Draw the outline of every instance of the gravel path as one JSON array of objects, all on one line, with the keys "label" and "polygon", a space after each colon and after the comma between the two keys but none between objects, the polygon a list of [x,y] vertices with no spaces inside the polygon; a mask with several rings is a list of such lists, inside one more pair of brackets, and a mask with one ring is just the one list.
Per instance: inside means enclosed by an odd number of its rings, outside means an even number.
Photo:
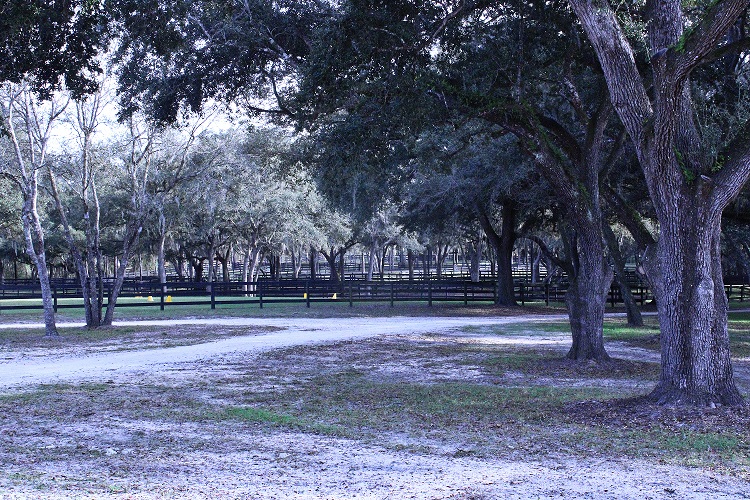
[{"label": "gravel path", "polygon": [[[26,385],[75,381],[115,380],[136,371],[158,372],[180,363],[206,360],[211,358],[237,356],[278,348],[306,344],[368,338],[386,334],[437,332],[469,326],[481,326],[516,323],[532,320],[541,320],[538,316],[531,317],[520,316],[516,317],[456,317],[446,318],[424,317],[292,319],[280,318],[225,318],[170,320],[151,320],[115,322],[115,326],[175,326],[184,325],[247,326],[270,326],[284,329],[277,332],[259,335],[241,336],[193,345],[132,351],[106,352],[94,354],[59,357],[52,352],[45,356],[0,360],[0,388],[10,388]],[[0,328],[27,327],[43,327],[43,325],[19,324],[0,324]],[[546,316],[543,321],[565,321],[566,316]],[[60,323],[58,327],[83,327],[84,323]]]}]

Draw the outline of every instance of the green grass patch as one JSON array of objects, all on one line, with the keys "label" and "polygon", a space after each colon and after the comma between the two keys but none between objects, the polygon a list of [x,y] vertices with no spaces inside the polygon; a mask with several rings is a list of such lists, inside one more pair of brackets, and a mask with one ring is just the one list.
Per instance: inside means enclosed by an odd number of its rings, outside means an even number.
[{"label": "green grass patch", "polygon": [[683,452],[698,453],[709,452],[723,453],[735,451],[740,447],[741,442],[738,436],[712,432],[701,434],[693,432],[686,432],[679,434],[670,434],[665,436],[661,436],[661,441],[664,445],[665,449]]},{"label": "green grass patch", "polygon": [[226,414],[228,417],[238,419],[249,422],[266,424],[327,435],[344,436],[344,430],[337,426],[308,421],[292,415],[280,413],[268,409],[255,407],[234,407],[226,409]]},{"label": "green grass patch", "polygon": [[[622,341],[632,345],[658,351],[660,349],[658,320],[655,316],[644,317],[645,326],[637,328],[628,326],[623,320],[606,320],[604,324],[604,340]],[[730,338],[730,349],[734,358],[750,358],[750,313],[742,312],[730,312],[728,318],[728,330]]]}]

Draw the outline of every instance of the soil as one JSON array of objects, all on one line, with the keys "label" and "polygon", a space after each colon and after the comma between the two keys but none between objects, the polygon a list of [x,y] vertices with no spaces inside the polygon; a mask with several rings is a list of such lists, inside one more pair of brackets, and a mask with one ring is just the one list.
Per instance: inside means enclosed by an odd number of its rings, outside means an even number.
[{"label": "soil", "polygon": [[[65,338],[47,345],[39,341],[0,346],[0,473],[0,498],[100,498],[145,499],[176,498],[380,499],[621,498],[750,498],[750,483],[741,477],[703,468],[672,465],[649,459],[604,458],[599,454],[570,454],[552,448],[529,456],[519,451],[478,456],[463,448],[462,440],[436,442],[389,435],[385,440],[295,429],[293,425],[263,425],[230,418],[207,418],[215,408],[232,404],[251,393],[267,393],[306,382],[312,372],[343,366],[393,380],[426,382],[472,380],[509,385],[530,378],[525,370],[501,367],[499,374],[488,374],[458,360],[439,363],[415,353],[403,357],[397,349],[408,349],[411,342],[432,346],[479,345],[529,348],[562,353],[569,347],[568,335],[558,333],[498,335],[483,331],[489,326],[536,321],[565,321],[565,316],[497,317],[265,318],[223,318],[128,322],[128,328],[143,327],[143,335],[131,334],[126,341],[67,343]],[[728,413],[720,408],[686,416],[667,409],[655,417],[647,405],[587,401],[568,405],[566,418],[600,420],[610,425],[626,425],[650,419],[664,419],[676,432],[685,418],[708,426]],[[611,342],[608,351],[619,359],[602,372],[602,386],[615,386],[635,374],[648,373],[643,364],[659,358],[653,351]],[[572,367],[553,357],[533,365],[534,383],[575,384],[577,375],[597,376],[597,367],[582,365]],[[157,342],[146,334],[156,328],[189,332],[192,339],[175,345]],[[748,419],[746,408],[731,411],[731,427],[743,428]],[[750,385],[745,367],[737,372],[745,392]]]}]

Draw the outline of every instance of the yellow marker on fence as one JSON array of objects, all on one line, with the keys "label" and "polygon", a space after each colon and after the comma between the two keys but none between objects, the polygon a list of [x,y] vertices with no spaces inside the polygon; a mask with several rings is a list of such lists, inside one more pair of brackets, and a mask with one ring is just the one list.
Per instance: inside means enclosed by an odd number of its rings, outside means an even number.
[{"label": "yellow marker on fence", "polygon": [[171,303],[172,301],[172,297],[173,296],[169,295],[167,296],[166,297],[165,302]]},{"label": "yellow marker on fence", "polygon": [[303,295],[303,299],[307,299],[308,294],[305,292]]},{"label": "yellow marker on fence", "polygon": [[153,300],[154,300],[152,296],[149,295],[147,298],[148,303],[149,302],[153,302]]},{"label": "yellow marker on fence", "polygon": [[334,300],[338,299],[337,298],[337,293],[333,293],[332,298]]}]

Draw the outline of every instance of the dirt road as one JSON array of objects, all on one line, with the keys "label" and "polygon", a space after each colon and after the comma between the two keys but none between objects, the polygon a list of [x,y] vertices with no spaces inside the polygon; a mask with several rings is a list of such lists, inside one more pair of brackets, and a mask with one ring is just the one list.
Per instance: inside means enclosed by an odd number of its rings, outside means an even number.
[{"label": "dirt road", "polygon": [[[8,358],[0,361],[0,387],[10,388],[25,385],[79,381],[111,380],[126,376],[135,371],[155,372],[172,367],[176,364],[219,357],[241,356],[266,350],[305,344],[368,338],[380,335],[403,333],[439,332],[469,326],[480,326],[528,322],[532,317],[513,317],[460,317],[442,318],[428,317],[295,319],[279,318],[227,318],[135,321],[115,322],[115,326],[171,326],[190,325],[231,326],[272,326],[283,330],[266,334],[234,337],[200,344],[167,348],[85,354],[50,351],[43,355]],[[42,325],[16,324],[0,324],[0,328],[29,327]],[[542,321],[564,321],[566,316],[547,316]],[[83,327],[83,323],[60,323],[59,327]]]}]

